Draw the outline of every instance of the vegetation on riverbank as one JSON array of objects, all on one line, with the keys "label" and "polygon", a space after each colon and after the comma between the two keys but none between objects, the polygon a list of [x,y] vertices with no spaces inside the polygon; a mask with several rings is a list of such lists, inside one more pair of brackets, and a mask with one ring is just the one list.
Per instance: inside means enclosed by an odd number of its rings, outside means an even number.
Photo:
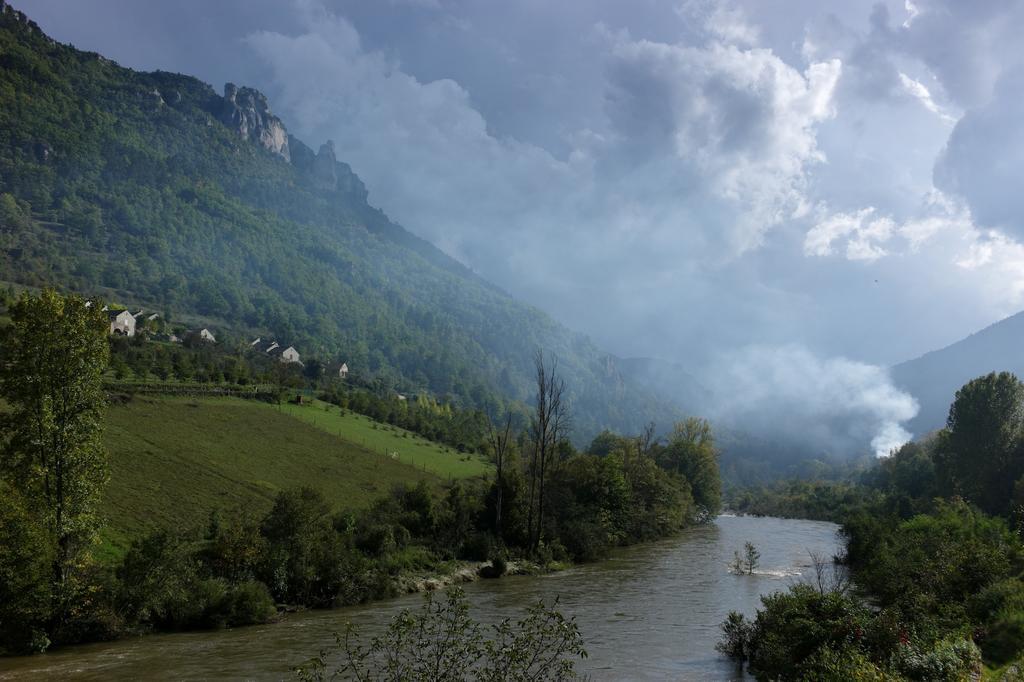
[{"label": "vegetation on riverbank", "polygon": [[[3,397],[9,405],[0,468],[2,492],[11,503],[0,514],[0,544],[14,550],[0,557],[0,649],[8,653],[41,650],[53,645],[111,638],[129,632],[242,625],[270,620],[280,607],[325,607],[357,603],[393,594],[408,574],[449,572],[457,561],[488,562],[485,578],[503,574],[509,557],[525,556],[541,565],[598,559],[613,547],[660,537],[713,517],[721,506],[717,456],[708,423],[693,418],[678,424],[666,442],[654,441],[651,428],[638,438],[602,433],[586,451],[577,451],[568,439],[570,416],[556,362],[537,353],[537,401],[527,429],[515,430],[513,414],[489,430],[488,447],[496,466],[444,486],[441,478],[346,442],[330,432],[336,424],[314,425],[256,401],[135,398],[107,411],[108,439],[100,440],[104,396],[101,389],[108,348],[106,319],[81,299],[45,291],[38,297],[24,295],[11,310],[12,326],[5,331]],[[132,541],[119,562],[96,562],[104,504],[118,520],[113,532]],[[390,442],[413,440],[380,423]],[[44,335],[32,332],[34,319],[51,319]],[[472,474],[457,458],[448,475]],[[435,468],[443,455],[462,456],[433,448]],[[54,482],[67,494],[53,497]],[[115,454],[109,461],[102,442]],[[107,487],[108,471],[117,485]]]},{"label": "vegetation on riverbank", "polygon": [[1019,679],[1024,662],[1024,545],[1021,534],[1024,523],[1024,385],[1008,372],[976,378],[956,393],[946,428],[920,443],[908,443],[849,485],[790,484],[760,502],[755,499],[750,508],[772,513],[822,510],[822,517],[841,522],[847,550],[841,559],[851,571],[855,590],[846,583],[795,586],[788,592],[766,596],[753,621],[733,613],[724,625],[720,650],[748,666],[757,679],[909,679],[914,680]]}]

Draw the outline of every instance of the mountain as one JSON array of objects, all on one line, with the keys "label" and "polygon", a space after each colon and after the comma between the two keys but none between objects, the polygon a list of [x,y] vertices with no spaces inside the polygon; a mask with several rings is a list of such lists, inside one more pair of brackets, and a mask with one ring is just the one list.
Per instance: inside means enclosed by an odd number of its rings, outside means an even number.
[{"label": "mountain", "polygon": [[615,364],[618,369],[652,392],[662,401],[678,406],[688,414],[701,414],[701,410],[707,408],[713,396],[711,391],[679,364],[654,358],[624,358],[615,360]]},{"label": "mountain", "polygon": [[957,390],[969,380],[991,372],[1010,371],[1024,378],[1024,311],[992,325],[949,346],[895,366],[890,371],[897,386],[913,395],[920,403],[920,413],[906,425],[914,434],[919,436],[944,426],[950,405]]},{"label": "mountain", "polygon": [[271,334],[297,347],[304,356],[348,363],[351,370],[396,391],[427,391],[465,405],[496,409],[506,400],[528,400],[532,390],[532,357],[537,348],[556,356],[571,394],[577,441],[605,428],[631,432],[650,419],[667,425],[681,413],[618,369],[612,356],[535,308],[517,301],[369,205],[365,186],[327,140],[314,149],[292,135],[258,90],[227,84],[222,95],[194,77],[163,72],[141,73],[51,39],[24,15],[0,0],[0,280],[30,286],[53,285],[159,311],[172,318],[199,319],[236,343],[260,334]]}]

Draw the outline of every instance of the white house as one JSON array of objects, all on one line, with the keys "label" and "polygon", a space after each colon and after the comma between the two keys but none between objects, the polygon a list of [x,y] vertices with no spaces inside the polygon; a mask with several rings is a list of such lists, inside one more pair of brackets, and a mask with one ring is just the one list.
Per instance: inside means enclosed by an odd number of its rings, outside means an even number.
[{"label": "white house", "polygon": [[296,363],[301,364],[300,355],[294,347],[290,346],[280,352],[280,361],[287,363]]},{"label": "white house", "polygon": [[213,333],[208,328],[202,328],[202,329],[190,331],[186,334],[186,338],[192,342],[199,341],[203,342],[216,343],[216,339]]},{"label": "white house", "polygon": [[346,379],[349,372],[349,367],[348,369],[347,363],[342,363],[338,370],[338,377],[341,379]]},{"label": "white house", "polygon": [[136,331],[136,319],[128,310],[112,311],[107,310],[108,318],[110,321],[110,335],[134,336]]}]

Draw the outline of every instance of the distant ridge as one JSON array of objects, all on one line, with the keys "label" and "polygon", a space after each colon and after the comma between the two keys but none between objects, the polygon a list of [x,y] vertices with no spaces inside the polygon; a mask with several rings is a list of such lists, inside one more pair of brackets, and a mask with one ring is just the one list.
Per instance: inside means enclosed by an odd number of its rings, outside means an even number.
[{"label": "distant ridge", "polygon": [[985,328],[951,345],[897,365],[892,368],[892,376],[897,386],[913,395],[920,403],[920,413],[906,425],[915,435],[919,436],[944,426],[950,405],[957,390],[970,379],[992,372],[1010,371],[1024,379],[1024,312],[1020,312]]}]

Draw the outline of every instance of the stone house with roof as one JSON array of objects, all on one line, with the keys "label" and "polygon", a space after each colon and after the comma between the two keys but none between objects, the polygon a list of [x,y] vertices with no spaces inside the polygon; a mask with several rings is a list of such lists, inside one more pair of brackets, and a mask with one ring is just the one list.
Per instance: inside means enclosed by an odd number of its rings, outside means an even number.
[{"label": "stone house with roof", "polygon": [[136,318],[132,313],[126,310],[106,310],[110,324],[110,334],[115,335],[133,337],[136,332]]}]

